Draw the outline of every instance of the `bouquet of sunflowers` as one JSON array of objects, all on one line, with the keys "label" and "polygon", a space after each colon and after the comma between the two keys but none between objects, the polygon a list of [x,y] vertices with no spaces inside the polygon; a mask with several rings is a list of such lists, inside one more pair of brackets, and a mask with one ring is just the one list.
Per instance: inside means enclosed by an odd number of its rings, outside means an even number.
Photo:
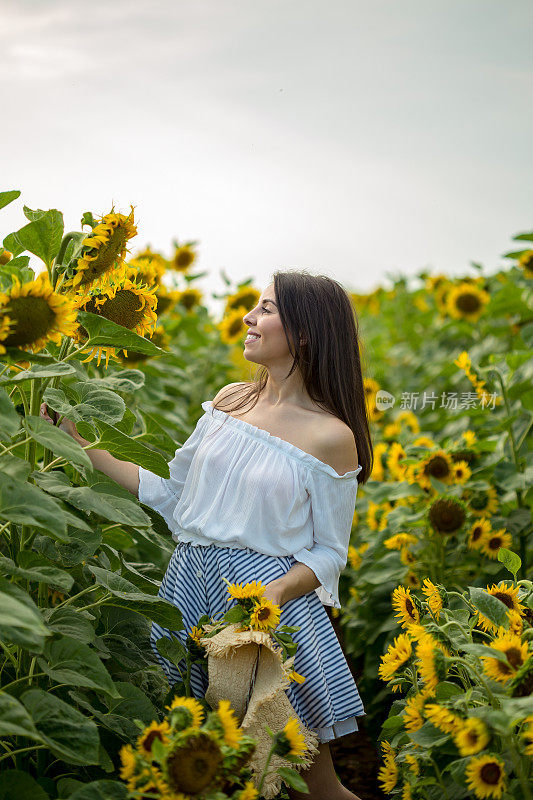
[{"label": "bouquet of sunflowers", "polygon": [[[237,625],[237,630],[242,631],[248,630],[266,632],[278,646],[283,663],[288,662],[295,655],[298,644],[293,641],[292,634],[299,630],[299,626],[279,625],[282,609],[263,596],[266,588],[260,581],[252,581],[245,584],[231,583],[224,577],[224,580],[228,587],[228,602],[234,599],[238,602],[225,612],[220,619],[210,618],[206,614],[199,618],[198,626],[193,627],[187,637],[188,650],[194,658],[201,658],[206,653],[201,641],[202,637],[211,638],[230,625]],[[302,684],[306,678],[292,669],[286,672],[288,679]]]},{"label": "bouquet of sunflowers", "polygon": [[[216,710],[207,711],[196,698],[176,696],[166,708],[168,712],[162,723],[154,721],[146,727],[136,721],[142,731],[137,740],[135,747],[130,744],[123,746],[120,752],[121,763],[120,776],[126,783],[129,797],[133,800],[188,800],[191,796],[205,800],[255,800],[259,798],[266,772],[266,766],[257,788],[249,777],[251,773],[247,765],[256,747],[255,739],[246,735],[239,725],[229,702],[221,699]],[[285,759],[297,764],[305,747],[297,719],[291,719],[279,733],[269,732],[271,736],[270,759],[277,753]],[[280,776],[289,785],[307,793],[308,789],[303,779],[293,769],[280,769]]]}]

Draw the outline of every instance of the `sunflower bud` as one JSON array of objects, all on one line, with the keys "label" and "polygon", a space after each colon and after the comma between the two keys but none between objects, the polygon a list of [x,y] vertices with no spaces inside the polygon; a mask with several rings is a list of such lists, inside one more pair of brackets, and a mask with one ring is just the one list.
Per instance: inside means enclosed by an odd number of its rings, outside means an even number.
[{"label": "sunflower bud", "polygon": [[171,727],[175,730],[183,730],[193,724],[193,716],[191,711],[187,708],[183,706],[179,706],[169,711],[168,717]]},{"label": "sunflower bud", "polygon": [[2,266],[6,264],[13,258],[12,253],[7,250],[1,248],[0,253],[0,266]]}]

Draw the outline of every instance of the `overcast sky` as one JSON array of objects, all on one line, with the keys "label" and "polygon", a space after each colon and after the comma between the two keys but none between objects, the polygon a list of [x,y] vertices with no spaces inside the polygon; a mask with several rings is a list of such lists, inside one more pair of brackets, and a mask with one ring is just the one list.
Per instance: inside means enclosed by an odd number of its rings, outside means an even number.
[{"label": "overcast sky", "polygon": [[133,203],[139,234],[132,242],[133,250],[149,245],[170,255],[172,238],[200,240],[198,267],[211,273],[199,285],[206,290],[221,291],[220,267],[236,282],[252,275],[258,288],[265,288],[274,269],[299,267],[332,276],[354,291],[365,292],[388,280],[387,274],[413,274],[424,268],[453,275],[471,273],[470,260],[480,261],[491,271],[501,264],[512,235],[533,228],[533,111],[532,3],[528,0],[367,0],[92,0],[0,0],[2,37],[1,100],[1,190],[21,188],[22,198],[1,213],[2,235],[23,225],[22,205],[63,210],[67,230],[78,228],[81,212],[107,213],[112,206],[126,214]]}]

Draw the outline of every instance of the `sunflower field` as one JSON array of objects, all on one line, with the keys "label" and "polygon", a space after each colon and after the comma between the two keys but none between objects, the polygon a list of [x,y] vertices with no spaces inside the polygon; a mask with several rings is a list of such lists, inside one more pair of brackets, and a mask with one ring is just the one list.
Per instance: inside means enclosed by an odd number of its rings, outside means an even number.
[{"label": "sunflower field", "polygon": [[[79,231],[65,232],[61,211],[24,208],[25,224],[3,238],[0,259],[0,796],[16,800],[121,800],[125,798],[252,800],[259,795],[247,779],[246,760],[253,743],[239,732],[229,708],[212,710],[192,699],[187,681],[170,689],[148,643],[151,620],[178,632],[183,628],[180,610],[158,597],[159,586],[174,546],[163,518],[94,466],[85,450],[100,449],[168,478],[168,460],[192,431],[204,402],[230,381],[253,379],[250,363],[243,358],[244,316],[261,294],[251,279],[235,285],[224,272],[223,315],[217,320],[194,283],[206,274],[194,271],[197,241],[175,242],[169,257],[148,247],[131,254],[131,240],[138,234],[133,213],[82,214]],[[533,710],[532,453],[533,232],[519,235],[505,267],[488,275],[474,263],[475,276],[456,279],[422,273],[366,295],[351,293],[362,331],[361,351],[374,450],[372,478],[359,488],[347,566],[341,578],[341,609],[329,611],[355,672],[367,715],[363,721],[381,760],[375,797],[422,798],[532,798]],[[191,750],[218,766],[202,790],[182,771],[172,784],[172,754],[179,745],[182,765]],[[272,742],[297,761],[298,732],[290,727]],[[193,630],[188,649],[164,652],[176,663],[199,655]],[[89,444],[83,447],[59,426],[62,420],[72,421]],[[0,209],[19,198],[20,191],[0,192]],[[39,415],[43,401],[57,415],[53,426]],[[286,782],[302,789],[295,776],[285,772]]]}]

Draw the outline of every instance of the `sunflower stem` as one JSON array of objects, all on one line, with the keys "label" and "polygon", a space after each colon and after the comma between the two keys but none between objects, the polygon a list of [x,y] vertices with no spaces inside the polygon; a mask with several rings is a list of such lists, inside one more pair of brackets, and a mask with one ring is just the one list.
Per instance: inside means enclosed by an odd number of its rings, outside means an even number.
[{"label": "sunflower stem", "polygon": [[524,792],[524,800],[532,800],[532,796],[530,788],[530,784],[523,772],[523,762],[516,749],[512,734],[509,734],[501,737],[506,743],[510,753],[515,769],[518,778]]},{"label": "sunflower stem", "polygon": [[[79,236],[79,232],[68,232],[63,238],[60,247],[59,251],[53,263],[51,279],[51,282],[54,287],[54,291],[57,291],[56,286],[55,280],[57,271],[56,267],[59,265],[62,265],[67,246],[72,239]],[[61,281],[63,280],[65,272],[61,277]]]},{"label": "sunflower stem", "polygon": [[465,668],[470,670],[485,690],[493,706],[497,710],[501,708],[500,702],[497,698],[493,693],[485,680],[475,668],[465,659],[461,657],[454,657],[453,660],[463,664]]},{"label": "sunflower stem", "polygon": [[265,764],[261,777],[258,788],[258,793],[260,797],[261,792],[266,775],[268,767],[270,763],[272,756],[274,752],[275,745],[275,741],[273,741],[272,745]]},{"label": "sunflower stem", "polygon": [[[30,398],[30,405],[29,409],[30,415],[38,416],[40,411],[41,387],[41,379],[36,379],[31,381]],[[32,473],[35,469],[36,453],[36,441],[29,437],[30,441],[26,440],[25,451],[25,459],[30,465]],[[20,545],[22,551],[28,542],[28,545],[32,538],[32,526],[22,526],[21,530]],[[21,389],[21,395],[25,394]],[[32,480],[30,475],[28,481]]]}]

